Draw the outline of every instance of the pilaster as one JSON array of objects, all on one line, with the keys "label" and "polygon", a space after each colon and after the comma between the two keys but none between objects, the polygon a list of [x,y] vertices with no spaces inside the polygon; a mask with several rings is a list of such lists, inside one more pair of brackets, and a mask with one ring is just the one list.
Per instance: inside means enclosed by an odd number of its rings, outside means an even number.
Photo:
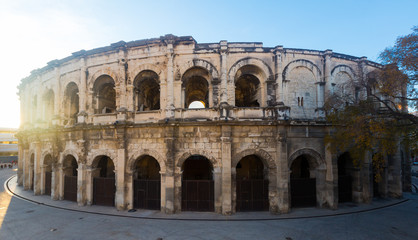
[{"label": "pilaster", "polygon": [[220,47],[221,59],[221,83],[220,100],[221,104],[223,102],[228,102],[228,91],[227,72],[227,52],[228,50],[227,41],[221,41],[220,43],[221,49]]},{"label": "pilaster", "polygon": [[117,162],[115,172],[116,189],[115,198],[115,203],[116,207],[118,210],[122,210],[126,209],[125,196],[125,161],[125,149],[118,149],[117,153]]},{"label": "pilaster", "polygon": [[[222,135],[221,139],[222,143],[222,163],[221,176],[220,181],[222,181],[222,187],[221,191],[222,201],[222,214],[226,215],[230,215],[233,211],[232,206],[232,171],[231,173],[232,166],[231,157],[232,153],[231,146],[231,136],[232,132],[231,126],[227,126],[223,125],[222,128]],[[217,199],[215,195],[215,200]],[[216,195],[216,190],[215,193]]]},{"label": "pilaster", "polygon": [[41,170],[41,164],[40,166],[41,160],[41,144],[38,140],[37,142],[34,142],[35,150],[34,169],[34,194],[36,195],[40,195],[41,193],[41,184],[42,180],[41,179],[42,175]]},{"label": "pilaster", "polygon": [[280,213],[288,213],[290,210],[290,175],[288,163],[287,138],[287,131],[285,126],[278,126],[276,131],[276,146],[278,159],[277,160],[277,176],[276,183],[278,194],[278,209]]}]

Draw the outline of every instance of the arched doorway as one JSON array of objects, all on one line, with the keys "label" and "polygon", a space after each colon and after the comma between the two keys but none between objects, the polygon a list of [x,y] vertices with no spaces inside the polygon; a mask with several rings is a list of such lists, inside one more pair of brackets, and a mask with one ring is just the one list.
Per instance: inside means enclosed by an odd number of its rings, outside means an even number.
[{"label": "arched doorway", "polygon": [[349,153],[347,152],[338,157],[338,164],[338,202],[351,202],[352,200],[352,179],[351,172],[353,168],[353,163]]},{"label": "arched doorway", "polygon": [[186,160],[183,164],[182,168],[183,172],[182,177],[182,210],[187,211],[214,211],[214,192],[213,169],[212,165],[208,159],[202,156],[198,155],[193,155]]},{"label": "arched doorway", "polygon": [[240,160],[236,167],[236,211],[269,211],[268,184],[269,184],[266,173],[265,168],[262,161],[255,155],[250,155],[245,157]]},{"label": "arched doorway", "polygon": [[115,194],[116,190],[115,181],[115,169],[113,161],[107,156],[100,156],[95,159],[94,163],[96,162],[95,166],[97,169],[96,175],[93,179],[93,204],[98,205],[111,206],[115,206]]},{"label": "arched doorway", "polygon": [[51,195],[52,181],[52,156],[49,154],[45,156],[44,161],[44,167],[43,165],[44,171],[44,195]]},{"label": "arched doorway", "polygon": [[134,173],[134,207],[136,208],[145,209],[160,210],[161,206],[161,185],[160,168],[159,164],[156,159],[148,155],[146,155],[137,159],[135,166]]},{"label": "arched doorway", "polygon": [[64,160],[63,164],[64,176],[64,200],[75,201],[77,201],[77,180],[78,170],[77,172],[78,165],[76,160],[74,156],[70,155],[67,155]]},{"label": "arched doorway", "polygon": [[309,207],[316,206],[316,180],[314,172],[309,163],[308,156],[304,155],[301,155],[294,160],[291,166],[290,182],[291,194],[291,207]]}]

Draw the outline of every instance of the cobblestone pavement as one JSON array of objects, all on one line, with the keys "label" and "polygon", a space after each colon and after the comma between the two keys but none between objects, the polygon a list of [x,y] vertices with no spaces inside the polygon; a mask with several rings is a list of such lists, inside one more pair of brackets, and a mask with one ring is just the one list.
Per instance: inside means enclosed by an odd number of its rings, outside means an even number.
[{"label": "cobblestone pavement", "polygon": [[[26,201],[6,193],[1,183],[0,202],[0,239],[150,239],[280,239],[286,240],[309,239],[415,239],[418,235],[417,219],[418,213],[418,195],[414,193],[404,193],[404,200],[376,200],[372,205],[344,205],[337,211],[325,209],[296,209],[289,214],[279,215],[272,215],[268,213],[241,213],[228,217],[210,213],[185,213],[169,215],[169,219],[147,219],[143,217],[168,217],[157,212],[149,211],[141,211],[133,213],[119,212],[112,208],[95,206],[85,207],[78,207],[75,203],[49,200],[47,196],[32,196],[31,192],[23,191],[19,192],[39,203]],[[0,170],[0,183],[4,182],[16,173],[11,169]],[[15,177],[9,185],[12,190],[14,184]],[[85,212],[86,210],[101,213],[95,214]],[[196,220],[186,220],[192,218]],[[19,188],[14,190],[18,192]]]}]

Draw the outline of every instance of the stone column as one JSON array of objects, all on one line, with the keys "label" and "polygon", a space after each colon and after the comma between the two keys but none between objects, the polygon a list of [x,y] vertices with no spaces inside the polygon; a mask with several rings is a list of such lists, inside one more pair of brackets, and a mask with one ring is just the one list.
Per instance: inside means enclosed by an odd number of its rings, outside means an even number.
[{"label": "stone column", "polygon": [[358,168],[353,168],[352,173],[353,181],[352,188],[353,202],[358,203],[364,202],[363,201],[362,191],[361,170]]},{"label": "stone column", "polygon": [[280,213],[288,213],[290,210],[290,175],[288,163],[287,142],[287,131],[285,126],[278,126],[276,136],[276,150],[278,158],[276,161],[277,163],[277,185],[276,183],[278,194],[278,209]]},{"label": "stone column", "polygon": [[214,167],[213,170],[214,191],[214,208],[216,213],[223,213],[222,207],[223,203],[223,194],[224,186],[223,179],[220,167]]},{"label": "stone column", "polygon": [[126,170],[125,177],[125,185],[124,183],[125,189],[125,199],[126,209],[128,209],[129,210],[134,208],[134,192],[133,194],[134,188],[134,173],[131,169],[127,168]]},{"label": "stone column", "polygon": [[82,58],[80,60],[80,80],[79,99],[79,112],[77,122],[80,123],[84,123],[86,122],[86,118],[87,112],[86,113],[87,94],[87,72],[85,60],[86,59]]},{"label": "stone column", "polygon": [[86,185],[85,183],[86,189],[86,202],[89,206],[93,204],[93,179],[94,177],[98,177],[100,174],[100,169],[98,168],[94,168],[87,166],[86,169]]},{"label": "stone column", "polygon": [[40,166],[40,193],[41,195],[45,194],[45,175],[46,169],[48,166],[44,164]]},{"label": "stone column", "polygon": [[59,187],[60,183],[59,172],[59,168],[58,164],[54,164],[52,167],[51,180],[51,199],[54,200],[58,200],[59,198]]},{"label": "stone column", "polygon": [[22,162],[23,166],[23,184],[24,190],[26,190],[30,189],[30,160],[29,151],[30,150],[27,149],[23,150],[23,159],[20,159],[20,155],[19,158],[19,162],[23,160],[25,162]]},{"label": "stone column", "polygon": [[124,210],[126,209],[125,196],[125,149],[118,149],[117,154],[117,161],[115,172],[116,189],[115,198],[115,204],[117,209],[120,210]]},{"label": "stone column", "polygon": [[212,108],[214,104],[213,103],[213,86],[211,82],[209,85],[208,94],[209,94],[208,98],[208,102],[206,107],[205,105],[206,108]]},{"label": "stone column", "polygon": [[164,171],[160,171],[160,181],[161,185],[160,190],[160,194],[161,198],[160,205],[161,212],[165,212],[166,206],[166,200],[165,202],[166,196],[165,179],[165,173]]},{"label": "stone column", "polygon": [[[332,50],[328,49],[326,49],[324,55],[324,77],[323,82],[328,86],[332,86],[330,85],[331,83],[331,59],[333,52]],[[323,100],[328,96],[325,96],[325,84],[323,88],[323,92],[324,96]]]},{"label": "stone column", "polygon": [[362,190],[363,190],[362,194],[362,198],[364,203],[370,203],[372,199],[373,195],[373,181],[374,181],[372,172],[372,168],[371,157],[369,152],[367,152],[364,157],[364,161],[360,171],[362,184]]},{"label": "stone column", "polygon": [[117,91],[119,98],[119,107],[118,111],[126,111],[127,107],[127,98],[126,89],[127,71],[128,64],[126,62],[125,52],[124,49],[120,49],[122,50],[119,50],[119,75],[119,87],[118,85],[119,91]]},{"label": "stone column", "polygon": [[87,201],[86,187],[87,183],[87,167],[85,163],[80,162],[78,165],[77,172],[77,200],[78,206],[82,206],[86,205]]},{"label": "stone column", "polygon": [[174,108],[175,110],[174,103],[174,66],[174,56],[173,41],[167,41],[167,56],[168,60],[167,65],[167,90],[166,97],[167,95],[166,114],[166,118],[173,118],[174,116]]},{"label": "stone column", "polygon": [[222,177],[221,176],[222,186],[222,194],[221,192],[222,200],[222,214],[226,215],[230,215],[233,211],[232,206],[232,178],[231,171],[232,167],[231,156],[232,156],[231,149],[231,130],[232,132],[231,126],[227,126],[223,125],[222,128],[221,146],[222,152],[222,167],[221,171]]},{"label": "stone column", "polygon": [[[57,197],[59,200],[63,200],[64,198],[64,182],[65,184],[64,177],[64,167],[61,165],[57,167],[56,178],[57,179],[58,179],[57,185],[58,190]],[[63,154],[61,153],[60,152],[60,156],[61,160],[63,158]]]},{"label": "stone column", "polygon": [[166,172],[161,175],[162,179],[161,188],[165,188],[165,199],[162,198],[161,201],[165,201],[164,205],[164,209],[162,206],[161,210],[168,214],[172,214],[176,212],[181,210],[181,170],[175,166],[175,162],[174,155],[175,157],[174,140],[174,127],[170,126],[166,126],[164,133],[164,137],[166,152]]},{"label": "stone column", "polygon": [[283,72],[282,65],[282,58],[283,46],[276,46],[274,50],[275,58],[275,76],[276,84],[275,82],[276,88],[276,102],[284,102],[282,82],[283,78],[282,77],[282,70]]},{"label": "stone column", "polygon": [[127,110],[134,113],[136,112],[136,107],[135,109],[136,104],[134,102],[134,97],[135,91],[134,93],[134,88],[133,84],[128,84],[126,87],[126,95],[128,96],[127,101]]},{"label": "stone column", "polygon": [[168,214],[172,214],[176,212],[175,206],[174,189],[175,188],[174,183],[174,174],[171,172],[162,172],[161,175],[161,212]]},{"label": "stone column", "polygon": [[40,142],[36,142],[34,143],[35,147],[35,151],[34,168],[34,194],[36,195],[40,195],[41,193],[41,187],[42,179],[41,181],[42,176],[41,169],[41,144]]},{"label": "stone column", "polygon": [[396,198],[401,198],[403,193],[402,184],[402,177],[401,172],[402,168],[401,163],[402,157],[401,155],[400,142],[397,142],[396,151],[392,156],[388,158],[387,179],[387,192],[389,197]]},{"label": "stone column", "polygon": [[220,102],[226,102],[230,104],[231,105],[235,104],[233,103],[228,102],[228,94],[227,69],[227,52],[228,50],[227,41],[220,41],[221,65],[221,81],[220,98]]},{"label": "stone column", "polygon": [[63,98],[62,95],[61,86],[61,82],[60,77],[61,79],[60,70],[57,66],[56,70],[56,74],[57,84],[56,88],[54,92],[54,107],[52,119],[52,124],[55,125],[59,125],[60,123],[60,116],[61,102]]},{"label": "stone column", "polygon": [[326,176],[325,180],[326,188],[326,201],[331,209],[337,209],[338,207],[338,171],[337,158],[334,154],[333,155],[329,149],[329,145],[328,143],[325,147],[325,152],[326,172]]},{"label": "stone column", "polygon": [[26,157],[24,154],[25,150],[24,152],[23,144],[19,143],[18,146],[18,163],[17,178],[17,182],[18,186],[22,186],[23,185],[24,173],[24,164],[27,160],[26,161]]}]

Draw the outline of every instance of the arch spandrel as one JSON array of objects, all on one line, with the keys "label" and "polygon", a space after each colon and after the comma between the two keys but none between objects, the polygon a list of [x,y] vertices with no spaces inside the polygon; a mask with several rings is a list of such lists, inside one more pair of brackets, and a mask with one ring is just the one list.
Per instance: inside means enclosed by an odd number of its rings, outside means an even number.
[{"label": "arch spandrel", "polygon": [[310,165],[314,167],[313,168],[321,169],[325,169],[325,161],[323,157],[316,151],[312,149],[308,148],[302,148],[304,149],[300,149],[291,154],[289,158],[288,159],[288,168],[290,171],[293,161],[300,156],[305,155],[309,156],[308,160]]},{"label": "arch spandrel", "polygon": [[232,65],[228,72],[229,81],[235,80],[235,76],[238,70],[247,65],[252,65],[257,67],[263,72],[265,79],[260,79],[261,82],[263,82],[270,79],[274,79],[273,71],[271,69],[269,65],[260,59],[251,57],[247,57],[239,60]]},{"label": "arch spandrel", "polygon": [[163,156],[156,151],[152,150],[140,150],[133,152],[130,156],[126,165],[128,170],[133,170],[138,159],[142,157],[147,155],[153,157],[157,161],[160,166],[160,171],[162,172],[166,172],[166,164],[164,160]]},{"label": "arch spandrel", "polygon": [[263,163],[265,167],[266,166],[270,169],[276,169],[277,167],[273,157],[266,151],[262,149],[249,149],[242,151],[234,155],[231,162],[233,168],[235,168],[239,162],[239,161],[245,157],[250,155],[254,155],[260,158],[260,159]]},{"label": "arch spandrel", "polygon": [[282,74],[283,74],[283,79],[284,81],[289,80],[291,81],[293,79],[289,79],[289,75],[292,71],[294,69],[298,67],[304,67],[308,69],[314,75],[315,79],[316,82],[320,82],[322,78],[322,74],[321,71],[318,66],[311,62],[311,61],[303,59],[299,59],[291,62],[285,67]]}]

